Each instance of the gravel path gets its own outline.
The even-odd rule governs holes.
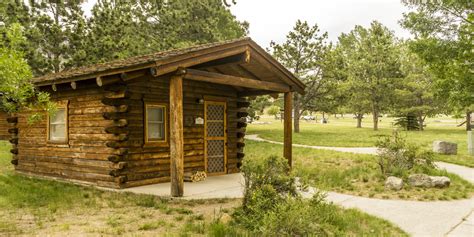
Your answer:
[[[368,198],[331,192],[328,192],[327,199],[342,206],[350,208],[357,208],[365,212],[388,220],[396,224],[401,228],[413,236],[428,236],[432,237],[439,236],[474,237],[474,198],[462,200],[425,202],[417,201],[391,200],[387,200]],[[333,147],[313,146],[297,144],[293,144],[294,147],[299,147],[315,149],[321,149],[362,154],[377,154],[377,148],[373,147]],[[474,183],[474,169],[458,165],[442,162],[435,162],[439,167],[457,175],[473,183]],[[256,135],[248,135],[245,139],[276,144],[284,144],[280,142],[271,141],[260,138]],[[311,196],[314,192],[313,189],[303,195]]]

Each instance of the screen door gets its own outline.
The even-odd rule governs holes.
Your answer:
[[[205,144],[205,158],[206,172],[209,174],[222,174],[226,173],[226,106],[226,102],[205,101]]]

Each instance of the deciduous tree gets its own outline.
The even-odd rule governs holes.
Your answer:
[[[474,2],[468,0],[414,1],[404,0],[405,4],[414,10],[405,14],[401,22],[402,26],[410,30],[415,36],[415,40],[412,41],[410,48],[419,55],[418,56],[429,64],[430,68],[436,75],[435,87],[437,88],[436,95],[441,98],[449,102],[450,106],[455,110],[462,110],[466,115],[466,130],[471,130],[471,114],[474,109],[474,73],[473,69],[474,47]]]
[[[380,113],[388,111],[391,103],[393,92],[400,82],[402,75],[400,71],[399,52],[394,35],[390,30],[375,20],[367,30],[361,26],[356,26],[349,34],[342,34],[339,38],[339,49],[344,58],[344,71],[347,77],[345,84],[349,98],[350,104],[354,106],[354,113],[360,115],[366,112],[366,105],[370,103],[370,110],[373,116],[373,126],[374,130],[378,130],[378,124]]]

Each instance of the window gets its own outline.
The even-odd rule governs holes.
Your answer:
[[[146,106],[146,123],[145,130],[146,128],[145,134],[146,142],[166,142],[166,105],[148,104]]]
[[[49,129],[48,134],[48,139],[49,141],[58,142],[66,142],[67,140],[67,111],[66,107],[62,107],[64,108],[58,108],[57,112],[53,115],[49,116],[48,122],[49,120],[48,129]]]

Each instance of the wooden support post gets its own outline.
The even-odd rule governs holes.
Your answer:
[[[184,146],[183,123],[183,89],[182,87],[183,75],[173,75],[170,80],[170,160],[171,192],[171,196],[175,197],[179,197],[183,196],[184,180]]]
[[[293,108],[292,103],[293,105],[292,97],[293,99],[293,92],[286,92],[284,95],[284,150],[283,154],[284,156],[288,161],[289,166],[291,169],[292,165],[292,112]]]

